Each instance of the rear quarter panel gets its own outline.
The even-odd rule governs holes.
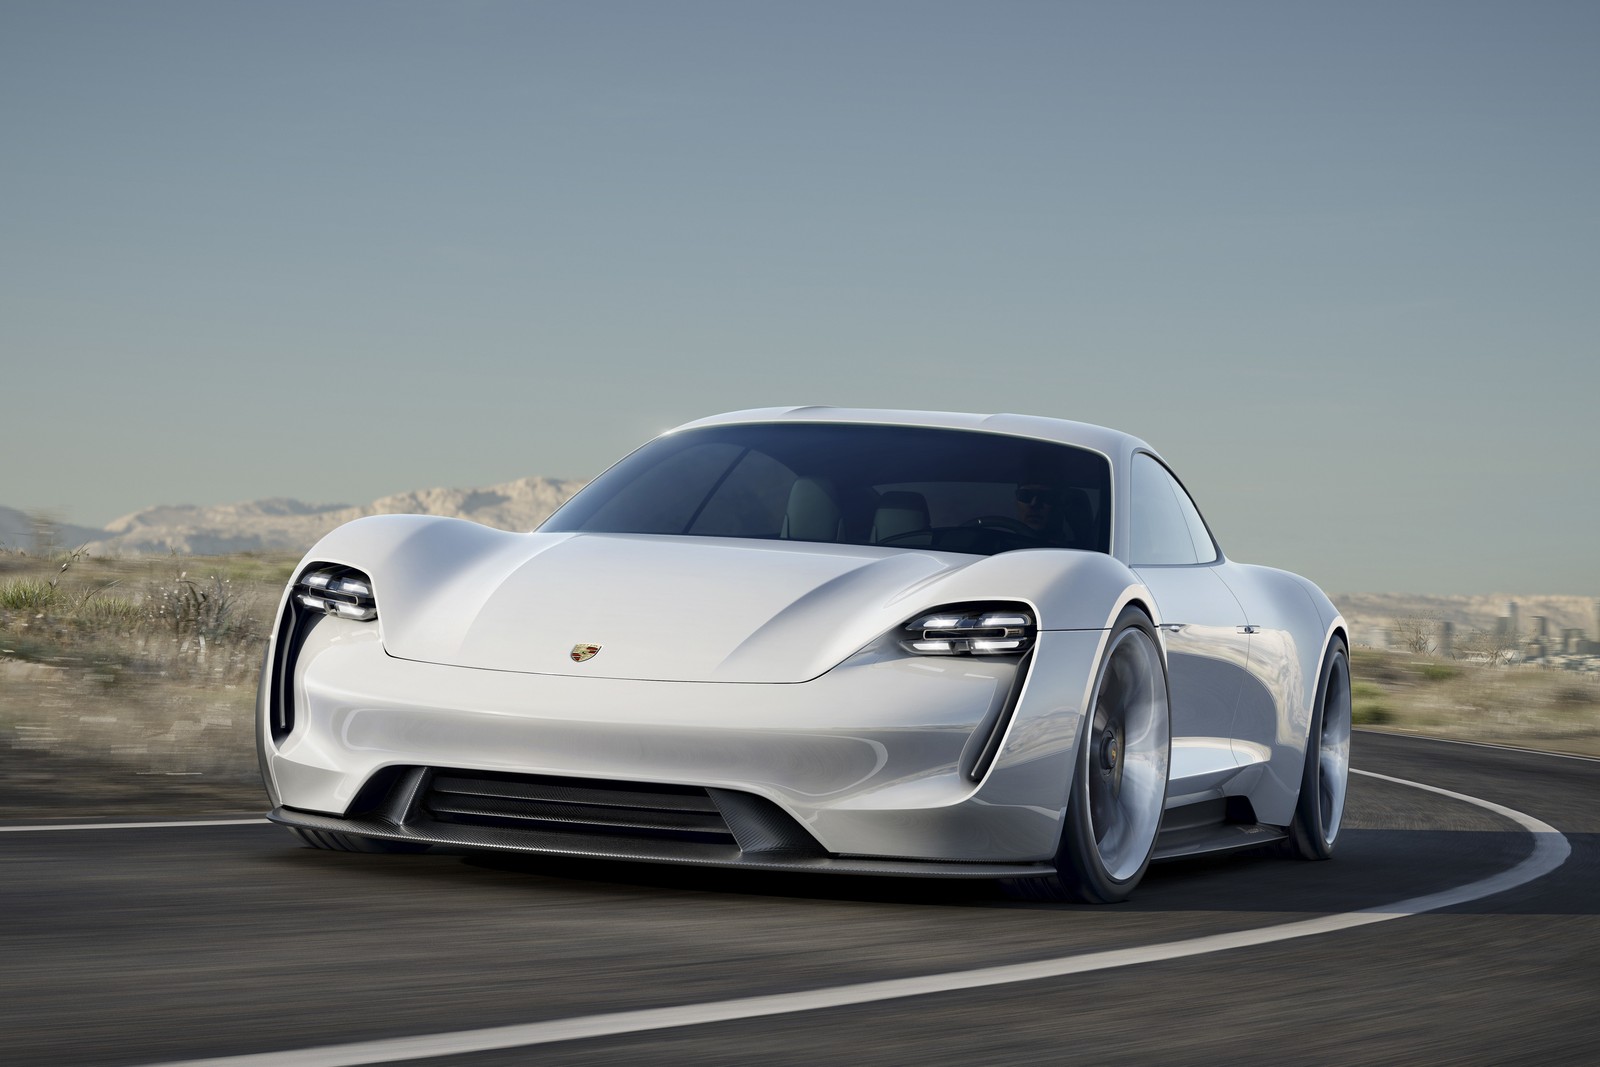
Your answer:
[[[1344,625],[1335,608],[1315,585],[1297,575],[1268,567],[1227,563],[1220,575],[1238,598],[1250,625],[1257,628],[1250,640],[1247,676],[1236,713],[1234,734],[1236,746],[1265,746],[1270,753],[1263,777],[1250,794],[1258,818],[1265,823],[1284,826],[1292,819],[1304,764],[1306,746],[1322,664],[1332,633]]]

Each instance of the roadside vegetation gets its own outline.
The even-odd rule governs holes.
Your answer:
[[[265,802],[257,777],[252,731],[254,694],[266,633],[295,558],[289,555],[109,559],[62,552],[45,557],[0,548],[0,815],[113,815],[181,811],[188,802],[203,810],[260,810]]]
[[[267,631],[296,557],[283,553],[204,557],[97,558],[71,552],[32,554],[0,547],[0,818],[117,816],[263,810],[252,732],[257,679]],[[1352,656],[1354,713],[1358,726],[1600,755],[1600,677],[1527,666],[1488,666],[1357,647]]]
[[[1353,714],[1357,726],[1387,730],[1600,756],[1600,676],[1531,665],[1490,665],[1437,658],[1433,656],[1357,647],[1351,657]]]

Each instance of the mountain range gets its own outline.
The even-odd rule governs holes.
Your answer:
[[[165,505],[146,508],[115,520],[102,529],[51,523],[47,532],[56,551],[82,548],[91,555],[178,554],[213,555],[247,551],[304,551],[325,533],[352,519],[377,514],[427,514],[457,517],[507,530],[531,530],[584,485],[583,481],[532,476],[488,487],[465,489],[434,488],[386,496],[366,505],[315,505],[284,497],[209,506]],[[0,546],[35,551],[40,549],[33,519],[19,510],[0,506]]]

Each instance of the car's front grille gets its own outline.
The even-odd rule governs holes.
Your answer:
[[[574,834],[624,836],[735,845],[735,838],[720,810],[705,788],[473,771],[439,770],[431,775],[420,805],[427,818],[450,824]]]

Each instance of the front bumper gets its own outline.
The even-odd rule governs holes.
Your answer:
[[[998,661],[864,652],[811,682],[787,684],[668,682],[580,678],[470,669],[398,659],[385,654],[374,626],[329,619],[316,625],[301,648],[293,671],[294,728],[277,742],[263,717],[259,737],[275,821],[314,829],[436,844],[728,866],[983,877],[1047,873],[1059,839],[1077,737],[1104,631],[1041,632],[1031,668],[1004,728],[997,756],[978,782],[967,773],[1005,706],[1016,668]],[[682,849],[672,843],[517,833],[353,814],[351,806],[373,775],[400,765],[692,786],[751,794],[775,805],[817,842],[816,855]]]

